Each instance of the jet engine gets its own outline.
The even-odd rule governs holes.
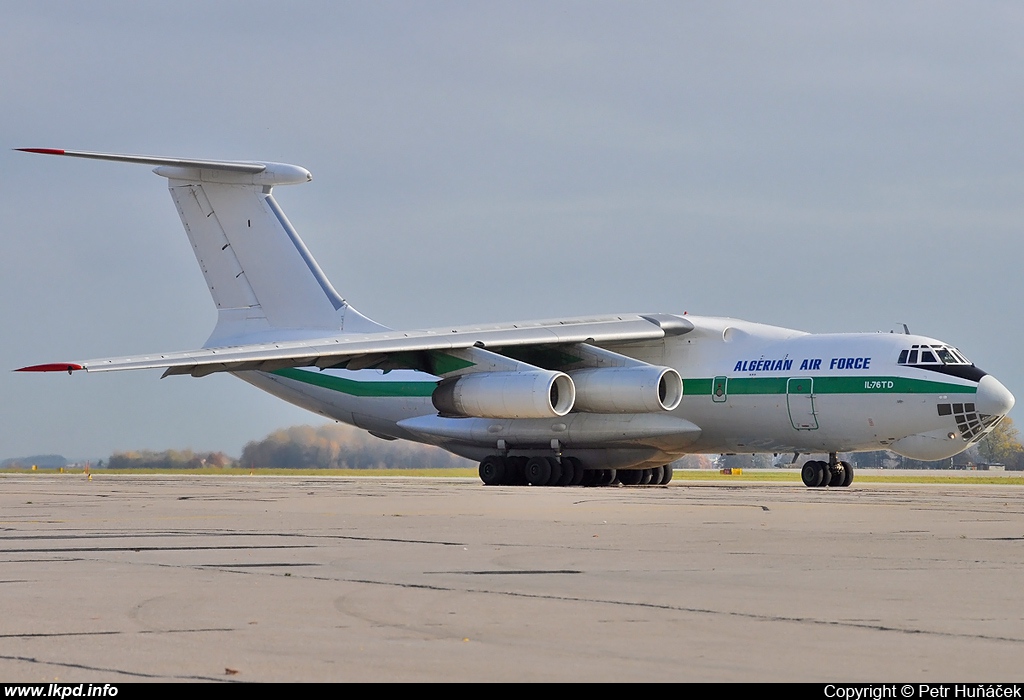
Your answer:
[[[680,403],[683,393],[682,379],[677,371],[670,368],[647,365],[630,367],[583,369],[569,373],[576,388],[575,409],[595,413],[644,413],[674,410]]]
[[[565,373],[543,370],[527,372],[485,372],[473,373],[442,381],[432,395],[433,405],[442,415],[493,418],[552,418],[566,415],[573,407],[575,399],[575,387],[572,379]]]

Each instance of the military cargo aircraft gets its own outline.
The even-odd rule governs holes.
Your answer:
[[[100,372],[159,368],[167,375],[203,376],[224,371],[278,397],[329,418],[358,426],[383,439],[403,439],[432,444],[476,461],[484,484],[578,485],[667,484],[672,477],[671,462],[688,453],[826,453],[829,461],[810,460],[801,466],[807,487],[849,486],[854,468],[837,454],[885,449],[919,460],[937,460],[955,455],[985,436],[1015,404],[1011,392],[952,345],[933,338],[903,333],[816,334],[733,319],[664,313],[623,314],[394,331],[360,314],[330,283],[271,194],[274,187],[312,180],[302,167],[271,162],[202,160],[28,148],[26,152],[151,165],[165,179],[218,311],[218,321],[204,346],[193,350],[35,365],[18,371]]]

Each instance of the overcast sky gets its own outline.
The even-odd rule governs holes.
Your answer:
[[[629,311],[724,315],[816,332],[910,330],[947,340],[1024,398],[1019,325],[1024,199],[1024,6],[1019,3],[630,2],[177,2],[4,3],[0,34],[0,325],[4,329],[0,367],[201,346],[215,323],[214,308],[163,181],[146,167],[26,155],[8,149],[29,146],[205,158],[277,160],[309,168],[313,183],[274,190],[276,197],[335,286],[357,309],[388,326],[407,327]],[[244,443],[282,426],[323,421],[228,376],[159,378],[159,370],[98,375],[26,375],[1,371],[0,458],[42,452],[103,458],[115,450],[193,447],[239,454]]]

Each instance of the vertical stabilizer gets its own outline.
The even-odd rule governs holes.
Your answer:
[[[309,173],[294,166],[268,163],[258,182],[239,182],[253,178],[215,171],[209,178],[202,168],[158,167],[154,172],[168,178],[168,186],[218,311],[218,324],[207,344],[214,345],[254,341],[267,330],[280,339],[282,330],[319,334],[382,329],[352,309],[333,287],[271,194],[273,184],[289,184]]]

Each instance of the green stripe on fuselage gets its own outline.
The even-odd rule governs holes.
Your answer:
[[[810,376],[813,380],[813,394],[869,394],[886,393],[907,394],[976,393],[977,385],[965,385],[893,376]],[[789,377],[728,377],[727,395],[755,395],[786,394]],[[683,380],[685,395],[711,395],[713,380],[708,377]]]
[[[430,397],[437,386],[436,381],[360,381],[343,378],[328,374],[289,368],[275,371],[271,374],[285,378],[359,397]]]

